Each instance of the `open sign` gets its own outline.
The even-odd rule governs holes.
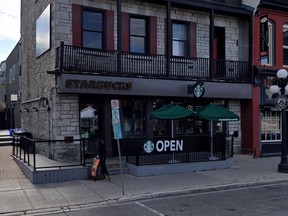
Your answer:
[[[178,151],[183,151],[183,140],[158,140],[156,144],[156,149],[158,152],[162,152],[171,151],[169,152]]]

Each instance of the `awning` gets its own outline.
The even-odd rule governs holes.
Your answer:
[[[196,113],[192,110],[186,109],[186,108],[181,106],[174,103],[170,103],[170,104],[164,106],[150,113],[150,118],[161,119],[178,119],[190,116],[196,115]]]
[[[196,111],[197,114],[200,119],[204,119],[214,121],[237,121],[239,120],[239,116],[233,112],[227,109],[222,106],[213,104],[210,104],[197,110]]]

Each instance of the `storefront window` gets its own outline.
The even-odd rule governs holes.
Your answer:
[[[96,108],[91,104],[87,104],[87,105],[81,107],[80,116],[80,120],[81,134],[82,138],[94,138],[98,137],[98,113]]]
[[[281,123],[280,112],[270,111],[262,111],[261,114],[261,141],[280,141],[281,139]]]
[[[168,121],[166,120],[155,119],[153,122],[153,130],[154,136],[167,136],[168,134]],[[171,134],[171,131],[170,132]]]
[[[177,135],[196,135],[205,134],[206,131],[207,133],[207,121],[199,120],[198,120],[195,118],[191,117],[189,118],[190,117],[179,120],[176,121],[176,131]]]
[[[170,122],[170,127],[171,125],[171,121],[159,119],[153,119],[153,130],[154,136],[168,136],[166,135],[171,134],[171,130],[168,125]],[[169,103],[169,102],[159,99],[157,99],[153,101],[153,110],[155,110],[159,109]],[[168,132],[169,129],[169,134]]]
[[[207,133],[207,121],[197,120],[196,116],[192,116],[190,117],[183,118],[181,119],[177,119],[173,120],[173,125],[175,129],[175,132],[177,136],[188,135],[197,134],[197,135],[201,134],[205,134],[206,131]],[[153,128],[154,136],[171,136],[171,130],[172,124],[171,120],[154,119],[153,122]],[[161,100],[162,99],[158,99],[153,101],[153,110],[156,110],[170,103],[169,101]],[[174,102],[184,107],[193,109],[191,105],[190,107],[188,102]]]
[[[265,100],[262,102],[271,102],[269,103],[273,102],[273,101],[278,95],[278,93],[273,94],[269,89],[272,84],[272,83],[275,78],[275,76],[263,76],[263,87],[264,93],[263,91],[264,96],[263,100]]]
[[[120,112],[122,112],[121,117],[123,120],[123,122],[121,118],[122,124],[122,129],[123,137],[133,137],[144,136],[145,134],[144,127],[145,129],[145,115],[144,102],[141,100],[129,100],[123,99],[125,100],[121,100],[121,107]]]

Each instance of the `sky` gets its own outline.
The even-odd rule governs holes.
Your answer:
[[[0,62],[5,61],[20,39],[20,12],[21,0],[2,0],[0,4]]]

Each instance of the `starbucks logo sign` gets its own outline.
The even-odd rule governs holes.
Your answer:
[[[144,144],[143,149],[144,147],[144,151],[147,153],[149,153],[153,152],[154,148],[155,147],[153,142],[149,140],[147,140]]]
[[[205,90],[204,83],[202,82],[198,82],[194,85],[193,89],[193,93],[195,97],[199,98],[203,96],[205,92]]]

